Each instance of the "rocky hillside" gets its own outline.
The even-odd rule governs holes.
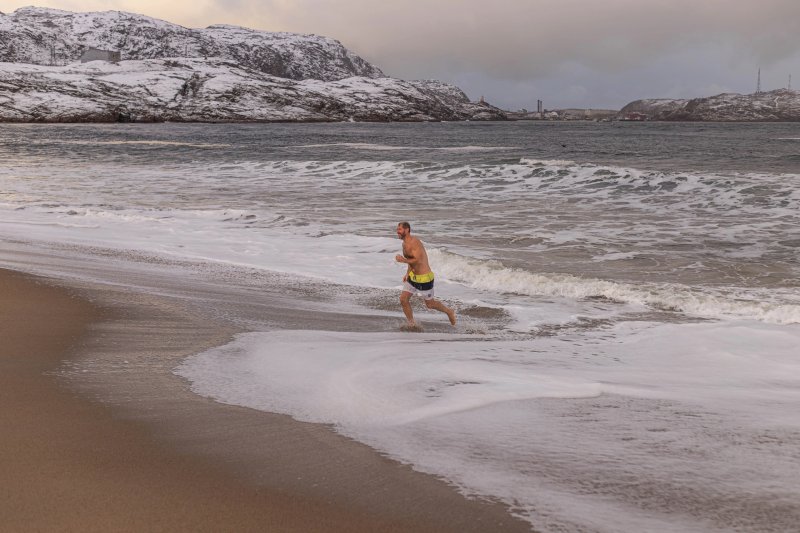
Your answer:
[[[506,119],[504,112],[487,104],[472,103],[459,88],[437,81],[406,81],[385,77],[382,72],[332,39],[311,35],[263,32],[235,26],[216,25],[203,29],[190,29],[144,16],[122,12],[78,13],[31,7],[0,15],[0,121],[28,122],[103,121],[386,121],[489,120]],[[77,59],[90,47],[121,52],[121,62],[93,61],[82,64]]]
[[[710,97],[687,100],[658,99],[638,100],[630,103],[620,110],[618,117],[623,118],[639,113],[651,120],[680,121],[800,121],[800,92],[783,89],[772,91],[745,95],[733,93],[726,93]]]
[[[315,79],[330,81],[356,76],[376,78],[384,75],[379,69],[345,48],[336,40],[314,35],[263,32],[235,26],[216,25],[203,29],[191,29],[141,15],[116,11],[79,13],[27,6],[7,15],[0,15],[0,62],[64,65],[78,60],[83,52],[90,47],[106,50],[120,51],[123,60],[138,60],[176,57],[225,59],[233,61],[243,67],[279,77],[298,80]]]
[[[435,81],[406,81],[389,78],[353,77],[337,81],[307,80],[300,81],[277,77],[243,68],[230,61],[219,59],[172,58],[113,63],[97,61],[61,67],[0,63],[0,121],[25,122],[196,121],[406,121],[503,119],[502,112],[488,105],[473,103],[458,88]]]

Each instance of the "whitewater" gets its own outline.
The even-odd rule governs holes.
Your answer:
[[[221,275],[220,293],[236,294],[259,273],[273,275],[291,291],[303,286],[320,310],[383,318],[382,325],[367,332],[359,322],[333,331],[313,322],[299,329],[254,318],[245,307],[225,309],[229,319],[248,327],[230,343],[190,357],[174,370],[194,392],[221,402],[290,415],[298,420],[324,424],[418,470],[444,478],[468,496],[501,500],[539,531],[790,531],[800,516],[800,418],[800,298],[797,253],[800,242],[800,166],[794,143],[775,141],[797,137],[792,125],[594,124],[498,124],[300,125],[3,126],[0,130],[0,243],[54,247],[88,257],[98,254],[146,264],[154,273],[167,263],[189,284],[202,264]],[[426,244],[437,281],[437,295],[459,312],[459,326],[451,329],[442,315],[417,309],[425,333],[402,333],[398,298],[404,269],[393,260],[400,247],[393,228],[404,219]],[[91,280],[96,271],[73,273]]]

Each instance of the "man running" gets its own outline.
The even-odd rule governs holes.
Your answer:
[[[402,247],[403,255],[396,255],[395,261],[409,265],[407,271],[403,278],[403,290],[400,297],[401,305],[407,319],[408,327],[412,328],[416,327],[410,302],[411,296],[415,294],[422,296],[428,309],[433,309],[446,313],[452,326],[456,324],[456,312],[434,298],[434,274],[430,268],[426,251],[421,241],[411,235],[411,228],[409,222],[400,222],[397,227],[397,235],[403,242]]]

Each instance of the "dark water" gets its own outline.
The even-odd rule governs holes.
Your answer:
[[[78,160],[102,159],[146,164],[153,156],[170,156],[176,162],[218,160],[218,152],[201,149],[176,150],[174,146],[141,145],[119,150],[112,145],[96,145],[95,142],[153,140],[226,145],[226,158],[233,160],[279,160],[299,158],[297,146],[312,144],[348,143],[377,144],[408,148],[402,151],[363,150],[358,157],[365,161],[404,160],[435,162],[511,162],[523,157],[671,171],[715,171],[790,173],[800,172],[800,125],[788,123],[769,124],[735,123],[650,123],[532,122],[508,123],[336,124],[207,125],[187,124],[126,125],[7,125],[0,127],[0,158],[43,157],[53,153],[63,154],[59,142],[89,142],[71,147],[71,157]],[[352,148],[335,144],[328,148],[316,147],[315,158],[319,160],[349,159]],[[489,153],[431,152],[430,148],[458,147],[483,146],[508,147]]]

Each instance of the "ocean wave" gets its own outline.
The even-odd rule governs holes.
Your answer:
[[[506,146],[481,146],[470,145],[466,146],[444,147],[433,148],[433,150],[453,152],[488,152],[493,151],[516,150],[520,149],[520,147]],[[428,150],[432,148],[424,148]]]
[[[595,256],[594,255],[591,259],[596,262],[615,261],[635,258],[638,254],[635,252],[612,252],[604,254]]]
[[[542,197],[556,195],[579,202],[613,202],[616,209],[625,204],[633,208],[673,214],[676,208],[697,214],[698,209],[718,210],[735,208],[753,212],[780,209],[793,216],[800,208],[800,174],[737,173],[727,174],[655,171],[560,160],[523,159],[517,164],[457,164],[408,160],[404,161],[277,161],[259,165],[258,170],[270,176],[291,176],[293,180],[313,178],[318,185],[320,179],[332,184],[357,182],[359,187],[375,184],[382,190],[393,184],[421,183],[428,189],[440,190],[449,198],[474,197],[475,192],[488,191],[496,198]]]
[[[94,206],[90,207],[74,206],[63,204],[33,204],[23,207],[0,203],[0,209],[28,210],[34,213],[55,215],[62,221],[57,223],[66,227],[100,227],[95,225],[83,226],[77,221],[81,220],[123,224],[130,223],[132,228],[139,224],[197,224],[232,223],[242,226],[256,224],[260,227],[276,227],[306,225],[303,221],[288,216],[262,210],[257,212],[244,209],[228,209],[220,208],[198,209],[148,208],[143,209]]]
[[[672,216],[678,211],[693,217],[705,211],[728,215],[732,208],[748,214],[797,217],[800,207],[800,174],[740,173],[723,174],[657,171],[557,160],[523,158],[520,163],[471,164],[410,160],[398,161],[294,160],[262,161],[240,161],[207,165],[201,174],[194,165],[170,167],[166,179],[164,173],[142,176],[124,169],[111,173],[104,166],[81,168],[81,175],[62,178],[79,184],[89,174],[99,191],[104,187],[119,189],[123,185],[138,193],[143,178],[158,180],[159,186],[184,187],[187,179],[191,179],[193,193],[213,196],[219,193],[221,182],[228,188],[234,183],[257,189],[269,184],[270,191],[288,190],[293,193],[300,187],[330,186],[339,189],[357,187],[362,197],[383,201],[392,187],[422,185],[427,194],[440,195],[444,201],[456,200],[473,201],[476,195],[487,194],[494,199],[568,201],[575,204],[601,206],[608,204],[615,210],[628,209]],[[0,170],[0,178],[9,178],[2,198],[15,200],[29,198],[42,191],[40,182],[32,180],[41,170],[19,167]],[[373,149],[404,150],[413,148],[355,143]],[[497,147],[467,146],[440,148],[444,150],[501,149]],[[331,144],[323,146],[333,146],[353,143]]]
[[[541,159],[521,158],[519,163],[524,165],[539,166],[571,166],[576,165],[576,161],[566,160],[560,160],[556,159],[552,160]]]
[[[661,310],[681,312],[686,314],[704,318],[727,319],[748,319],[777,324],[800,324],[800,305],[790,303],[749,300],[736,296],[701,292],[690,287],[673,284],[650,284],[641,286],[605,280],[580,277],[568,274],[536,273],[514,268],[509,268],[497,261],[472,259],[433,248],[429,253],[437,266],[437,272],[448,279],[480,290],[537,297],[562,297],[579,300],[597,298],[628,304],[640,305]]]
[[[340,147],[350,148],[358,150],[387,151],[421,150],[428,151],[463,152],[481,152],[492,151],[515,150],[520,147],[500,146],[479,146],[475,145],[444,147],[403,146],[397,145],[390,145],[367,143],[343,142],[341,143],[330,143],[299,145],[293,146],[290,148],[317,148]]]
[[[295,145],[288,148],[318,148],[341,147],[363,150],[388,151],[416,149],[416,147],[398,146],[367,143],[345,142],[339,143],[323,143],[300,145]]]
[[[198,143],[171,141],[155,140],[120,140],[102,141],[94,140],[90,141],[82,140],[48,140],[43,142],[49,143],[62,144],[98,146],[109,145],[132,145],[182,147],[209,148],[223,148],[230,147],[230,144],[220,143]]]

